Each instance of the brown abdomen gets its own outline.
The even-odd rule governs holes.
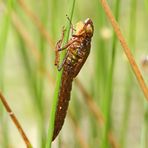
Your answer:
[[[70,95],[72,87],[72,82],[73,80],[71,72],[71,65],[70,67],[66,64],[63,69],[62,80],[61,80],[62,82],[60,88],[57,107],[55,118],[55,120],[54,129],[52,142],[54,140],[60,131],[63,125],[67,111],[68,106],[70,98]]]

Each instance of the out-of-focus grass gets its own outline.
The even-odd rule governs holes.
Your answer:
[[[10,22],[10,16],[12,8],[12,2],[13,1],[9,0],[6,2],[7,10],[6,9],[4,14],[3,12],[3,17],[0,22],[1,27],[0,32],[0,89],[4,91],[4,77],[5,73],[4,68],[4,62],[5,52],[8,34],[9,34]],[[3,136],[3,137],[0,141],[4,147],[8,147],[9,143],[8,134],[9,136],[8,131],[8,126],[7,122],[5,118],[6,118],[6,115],[3,110],[3,107],[0,102],[0,114],[1,118],[0,119],[1,125]],[[4,7],[3,8],[4,10]]]
[[[90,55],[86,63],[82,69],[78,77],[92,100],[103,115],[105,120],[103,125],[99,124],[86,100],[79,86],[74,84],[70,104],[72,115],[67,117],[61,132],[60,133],[60,143],[58,146],[58,137],[53,143],[53,147],[83,147],[82,140],[89,147],[100,147],[107,148],[111,143],[108,138],[108,134],[110,131],[113,133],[115,140],[122,148],[139,147],[141,143],[141,148],[147,147],[146,139],[148,134],[147,113],[147,102],[145,102],[145,109],[143,109],[143,97],[137,83],[134,80],[134,76],[130,71],[126,59],[120,49],[120,45],[117,44],[117,40],[98,0],[92,2],[83,0],[75,2],[75,9],[72,22],[75,23],[81,20],[85,20],[89,16],[93,21],[95,30],[92,42],[92,46]],[[54,63],[54,51],[35,21],[29,15],[18,1],[9,0],[7,4],[4,0],[0,2],[0,22],[1,26],[0,31],[0,89],[5,90],[5,94],[9,97],[9,102],[15,111],[34,147],[45,147],[46,142],[51,142],[49,137],[46,137],[48,129],[49,115],[52,106],[51,103],[54,97],[55,81],[58,78],[55,76],[56,70]],[[115,1],[108,1],[111,7],[117,20],[118,20],[124,35],[131,48],[137,63],[140,64],[140,58],[146,53],[147,43],[145,11],[147,11],[147,6],[146,8],[140,0],[136,6],[137,1],[133,0],[127,1],[117,0]],[[67,0],[61,1],[56,0],[32,1],[20,0],[25,3],[34,14],[41,22],[43,26],[54,42],[60,39],[62,26],[68,23],[66,16],[71,6]],[[0,116],[0,122],[5,124],[0,124],[0,131],[2,131],[3,139],[0,135],[0,145],[3,147],[23,147],[23,143],[20,145],[16,142],[18,138],[17,132],[13,130],[15,127],[9,127],[13,124],[5,116],[9,116],[4,114],[4,116]],[[21,28],[27,33],[22,33],[16,21],[10,13],[11,9],[21,23]],[[141,117],[145,118],[142,125]],[[81,137],[75,136],[80,132]],[[24,75],[16,75],[19,73],[24,73]],[[47,78],[47,72],[51,79]],[[14,4],[12,10],[12,1]],[[4,5],[5,11],[2,10]],[[69,121],[71,117],[74,119]],[[52,133],[50,128],[49,133]],[[72,121],[73,126],[70,125]]]
[[[112,124],[111,115],[111,111],[113,96],[113,90],[114,74],[115,65],[116,55],[116,49],[117,39],[115,33],[113,35],[111,54],[111,59],[109,66],[108,75],[106,77],[107,81],[106,84],[107,84],[105,88],[104,103],[103,102],[104,106],[103,106],[105,118],[106,122],[104,132],[104,136],[102,142],[102,146],[100,147],[108,147],[108,134],[111,128]],[[114,12],[117,21],[119,21],[120,7],[120,2],[122,1],[118,0],[117,0],[115,4],[115,14]]]
[[[125,79],[125,94],[124,111],[122,120],[121,133],[121,139],[120,144],[121,142],[121,147],[126,147],[126,140],[128,128],[130,113],[133,93],[133,91],[128,91],[131,90],[132,90],[133,83],[134,83],[131,71],[129,67],[129,65],[127,65],[127,75]],[[137,8],[137,0],[132,0],[131,3],[130,15],[129,20],[129,44],[133,54],[135,53],[136,43],[135,44],[136,38],[136,18],[137,10],[136,12]]]

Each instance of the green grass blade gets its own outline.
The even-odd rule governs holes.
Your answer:
[[[127,72],[125,80],[126,84],[125,85],[125,97],[124,108],[122,122],[121,129],[121,133],[120,142],[121,148],[127,147],[125,146],[128,129],[129,118],[132,100],[133,84],[134,82],[133,77],[131,71],[129,67],[129,65],[127,65]],[[130,19],[129,17],[129,42],[134,55],[136,44],[135,46],[136,34],[136,24],[137,16],[136,18],[137,14],[136,16],[137,8],[137,0],[131,0]]]
[[[58,101],[58,95],[60,87],[61,81],[62,71],[60,72],[58,72],[57,77],[56,85],[53,99],[53,103],[52,104],[50,117],[49,122],[49,126],[47,139],[46,148],[50,148],[51,147],[52,137],[53,137],[54,125],[55,117],[56,109]],[[70,12],[69,15],[71,20],[72,20],[74,9],[75,4],[75,0],[74,0],[69,4],[70,8]],[[70,26],[69,21],[68,24],[66,28],[67,29],[64,39],[65,44],[68,40],[69,36]],[[64,52],[62,55],[62,59],[64,58],[65,54]]]
[[[108,78],[106,87],[105,96],[104,106],[103,106],[106,124],[105,125],[104,133],[102,143],[102,148],[107,148],[108,146],[108,134],[111,128],[111,121],[112,123],[111,115],[111,111],[113,95],[113,80],[115,64],[116,53],[116,49],[117,39],[115,34],[114,32],[112,46],[111,64],[109,68]],[[120,0],[116,0],[115,7],[115,16],[117,21],[119,20],[120,4],[121,1]]]

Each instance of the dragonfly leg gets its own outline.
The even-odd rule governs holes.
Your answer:
[[[69,41],[67,44],[60,48],[58,48],[58,51],[60,51],[64,50],[74,43],[75,42],[80,42],[79,39],[75,38],[75,39]]]
[[[60,49],[64,38],[65,28],[63,27],[62,35],[61,39],[57,42],[55,52],[55,65],[59,65],[59,64],[60,58],[59,60],[60,56],[59,53],[59,49]]]
[[[67,51],[66,55],[63,60],[61,64],[59,65],[58,66],[58,71],[61,71],[65,63],[68,56],[68,52]]]
[[[73,31],[76,31],[76,29],[74,29],[71,19],[67,16],[69,15],[66,15],[67,18],[70,23],[71,33],[71,35],[73,35]]]

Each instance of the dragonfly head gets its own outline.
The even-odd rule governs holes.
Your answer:
[[[76,24],[76,35],[82,35],[83,37],[83,35],[91,38],[93,36],[94,28],[92,20],[89,18],[88,18],[83,22],[81,21]]]
[[[94,28],[92,20],[89,18],[87,18],[84,23],[84,27],[86,34],[86,36],[91,37],[93,36]]]

